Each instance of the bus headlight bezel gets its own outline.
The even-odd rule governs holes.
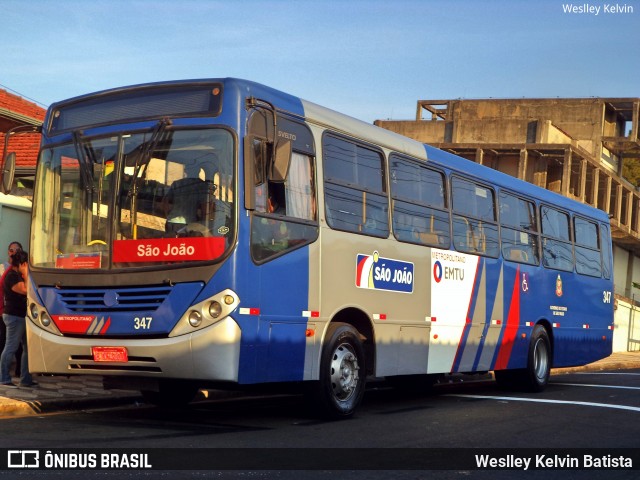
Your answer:
[[[34,325],[51,333],[60,336],[61,334],[52,318],[43,306],[32,300],[29,304],[27,312],[28,313],[27,317]]]
[[[210,297],[203,301],[189,307],[170,333],[168,337],[174,337],[191,333],[204,329],[222,320],[231,314],[240,305],[240,299],[232,290],[227,289]]]

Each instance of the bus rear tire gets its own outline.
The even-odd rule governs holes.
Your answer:
[[[536,325],[531,336],[528,352],[527,367],[523,369],[504,370],[494,371],[494,376],[499,386],[506,389],[514,389],[532,392],[539,392],[544,390],[549,381],[551,364],[552,364],[551,345],[547,330],[541,325]]]
[[[190,403],[195,397],[199,389],[193,385],[187,382],[164,380],[160,380],[158,391],[152,390],[142,390],[141,394],[145,402],[161,407],[166,407],[170,408],[183,407]]]
[[[313,383],[308,393],[311,397],[310,399],[322,417],[330,419],[340,419],[352,416],[362,399],[365,390],[366,376],[365,355],[359,332],[350,325],[342,323],[330,324],[321,356],[319,381]]]
[[[524,388],[529,391],[534,392],[539,392],[545,389],[549,380],[552,361],[551,345],[547,330],[541,325],[536,325],[531,336],[528,354],[528,363],[522,379]]]

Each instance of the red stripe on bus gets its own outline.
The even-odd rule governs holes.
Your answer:
[[[368,258],[369,257],[365,257],[358,263],[357,267],[356,280],[356,285],[357,287],[361,287],[362,270]]]
[[[110,317],[108,317],[107,320],[104,325],[99,334],[102,335],[104,335],[107,331],[109,327],[111,322]]]
[[[520,278],[518,266],[514,283],[509,311],[500,347],[494,368],[496,370],[506,369],[508,364],[517,333],[518,327],[520,320],[520,286],[517,280]]]

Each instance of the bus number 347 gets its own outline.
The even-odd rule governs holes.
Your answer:
[[[603,303],[611,303],[611,291],[603,291]]]
[[[151,329],[152,317],[135,317],[134,320],[134,327],[136,330],[143,329]]]

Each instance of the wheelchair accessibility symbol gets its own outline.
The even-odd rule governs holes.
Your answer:
[[[529,289],[528,276],[526,273],[522,273],[522,279],[521,288],[523,292],[527,292]]]

